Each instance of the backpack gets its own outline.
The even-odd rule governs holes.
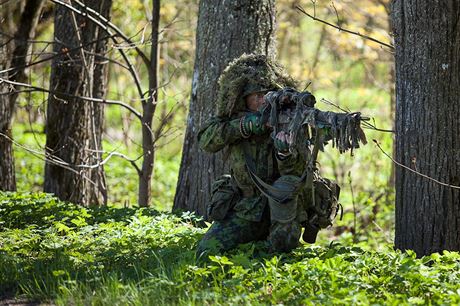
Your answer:
[[[313,186],[310,205],[307,205],[308,224],[309,224],[318,228],[326,228],[332,224],[338,212],[339,206],[341,206],[338,201],[340,193],[340,187],[336,182],[326,178],[322,178],[318,174],[313,181]]]

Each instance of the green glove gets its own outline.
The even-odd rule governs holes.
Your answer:
[[[278,152],[283,155],[285,156],[290,153],[289,152],[290,143],[292,142],[292,138],[290,134],[283,131],[279,131],[275,137],[274,141],[274,145]]]
[[[240,131],[243,137],[246,138],[250,137],[252,135],[261,135],[265,134],[268,130],[267,126],[263,123],[262,122],[261,117],[262,117],[260,113],[256,112],[257,113],[252,113],[248,114],[241,118],[240,125]]]

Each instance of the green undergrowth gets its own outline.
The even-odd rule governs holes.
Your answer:
[[[151,209],[119,208],[87,208],[59,201],[47,194],[28,194],[0,193],[0,300],[18,297],[63,305],[184,305],[239,304],[261,305],[274,304],[297,305],[366,305],[370,304],[391,305],[442,304],[451,305],[460,303],[460,254],[447,252],[417,259],[413,252],[402,253],[387,246],[378,252],[362,243],[353,245],[345,235],[332,241],[321,240],[318,245],[302,245],[289,254],[268,255],[259,253],[256,244],[247,244],[232,252],[218,256],[210,257],[207,263],[198,263],[195,258],[195,245],[206,230],[197,226],[200,219],[190,214],[175,214],[161,213]]]

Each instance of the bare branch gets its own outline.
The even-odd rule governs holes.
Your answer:
[[[30,88],[33,91],[45,92],[50,94],[62,96],[69,98],[74,98],[81,99],[87,101],[101,103],[111,105],[117,105],[121,106],[125,108],[135,115],[139,120],[142,120],[142,116],[139,112],[129,105],[121,101],[104,99],[88,97],[78,96],[60,92],[53,91],[40,87],[32,85],[25,83],[10,81],[6,79],[0,78],[0,84],[4,82],[5,83],[16,86],[21,86],[26,88]]]
[[[84,172],[73,169],[71,165],[54,156],[53,155],[44,153],[27,147],[15,141],[7,135],[4,134],[0,132],[0,136],[4,137],[10,141],[15,145],[21,148],[37,157],[46,162],[48,162],[54,165],[62,168],[81,176],[84,180],[85,179],[95,186],[97,186],[97,184],[93,181],[84,175]]]
[[[346,29],[338,25],[335,25],[323,20],[318,18],[315,16],[310,14],[304,10],[301,6],[297,5],[296,8],[302,13],[312,19],[319,22],[327,25],[334,28],[347,33],[361,37],[368,40],[372,41],[388,48],[392,50],[393,51],[394,50],[394,46],[390,44],[386,43],[385,43],[374,38],[363,34]]]
[[[316,0],[309,0],[311,1],[313,5],[314,15],[316,18]]]
[[[87,7],[79,1],[74,1],[83,7],[88,11],[92,12],[96,17],[103,21],[102,22],[90,15],[86,12],[83,12],[68,4],[58,0],[49,0],[56,4],[61,5],[78,14],[84,16],[88,18],[108,33],[111,37],[115,44],[119,44],[115,37],[109,28],[115,29],[116,34],[122,38],[126,41],[131,42],[131,40],[125,35],[115,26],[111,23],[104,17],[95,11]],[[124,51],[119,49],[119,51],[128,66],[137,88],[139,94],[142,100],[144,98],[140,80],[136,70]],[[141,57],[145,63],[149,63],[148,59],[142,51],[137,47],[135,47],[136,50]]]
[[[341,111],[348,113],[352,111],[351,110],[342,108],[342,107],[335,103],[331,101],[324,98],[320,98],[322,99],[320,101],[326,104],[334,107],[340,110]]]
[[[373,124],[372,124],[367,121],[371,119],[368,117],[362,117],[362,119],[361,123],[363,124],[363,128],[365,128],[375,130],[381,132],[395,133],[395,131],[393,130],[381,129],[376,127],[375,123]],[[326,104],[334,107],[344,112],[349,113],[351,112],[351,110],[342,108],[337,104],[331,101],[324,98],[323,97],[320,101]]]
[[[108,162],[109,159],[113,156],[119,157],[129,162],[136,170],[138,174],[139,176],[141,172],[141,169],[137,166],[136,161],[137,161],[144,155],[140,155],[138,158],[132,159],[121,153],[114,151],[112,151],[108,153],[106,151],[96,150],[89,150],[92,152],[105,154],[109,154],[108,155],[102,162],[98,163],[99,166],[104,164]],[[90,165],[92,166],[84,165],[80,165],[80,167],[92,168],[96,168],[96,165]]]
[[[125,41],[129,43],[130,44],[135,44],[131,39],[120,30],[117,26],[112,23],[106,18],[91,8],[85,5],[85,4],[78,0],[74,0],[75,2],[88,11],[92,13],[96,16],[106,24],[120,36]],[[144,52],[140,49],[136,47],[135,48],[136,51],[142,59],[143,61],[146,66],[150,66],[150,60]]]
[[[178,108],[183,105],[180,103],[176,103],[167,113],[162,116],[160,123],[158,127],[155,131],[154,138],[154,143],[155,145],[157,141],[163,134],[164,136],[163,131],[166,126],[171,122],[174,117],[175,112],[177,108]]]
[[[95,164],[91,165],[82,164],[78,165],[73,165],[64,161],[60,158],[46,152],[47,151],[41,152],[27,147],[15,141],[6,135],[0,132],[0,136],[4,137],[10,140],[12,143],[30,153],[44,161],[49,162],[55,165],[70,171],[78,175],[82,175],[82,172],[73,168],[88,169],[94,169],[99,167],[107,163],[113,156],[119,157],[128,161],[135,168],[138,173],[140,173],[140,169],[135,162],[140,159],[142,155],[136,159],[132,159],[121,153],[114,151],[110,152],[107,157]],[[107,153],[107,152],[96,150],[89,150],[95,153]],[[83,175],[83,177],[89,181],[96,186],[94,182]]]
[[[88,84],[91,84],[91,75],[86,59],[83,47],[82,46],[82,40],[76,17],[75,12],[70,12],[72,23],[79,46],[79,51],[82,63],[83,63],[83,68],[81,72],[82,76],[80,76],[84,79],[87,79]],[[92,87],[90,86],[88,87],[84,86],[84,88],[85,88],[91,92],[85,92],[86,95],[92,96]]]
[[[338,12],[336,7],[334,3],[335,2],[331,2],[331,4],[330,4],[334,11],[337,19],[337,24],[340,28],[341,26],[341,24]]]
[[[404,165],[398,162],[382,149],[377,140],[373,139],[373,141],[383,154],[389,158],[393,163],[413,173],[422,177],[430,180],[440,185],[451,188],[456,189],[460,189],[460,186],[457,186],[445,183],[442,182],[426,175],[410,168],[410,167]]]
[[[12,67],[8,69],[2,70],[0,70],[0,74],[4,74],[17,69],[29,68],[30,67],[53,59],[63,54],[59,53],[55,53],[55,54],[37,61],[34,61],[30,63],[25,65]],[[98,39],[87,43],[87,44],[73,48],[67,50],[67,52],[70,52],[75,51],[81,48],[83,48],[94,43],[98,42],[100,39]],[[115,60],[99,55],[100,57],[115,63],[116,64],[128,70],[129,70],[129,67]],[[106,36],[102,38],[102,40],[109,38],[111,38],[114,36]]]

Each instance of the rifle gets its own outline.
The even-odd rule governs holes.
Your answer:
[[[316,160],[317,150],[324,150],[324,145],[332,140],[332,145],[338,149],[341,154],[349,150],[353,153],[353,149],[359,148],[361,143],[366,145],[367,141],[365,135],[361,127],[361,121],[370,119],[362,116],[360,112],[344,113],[339,113],[328,111],[322,111],[314,107],[316,100],[314,96],[308,91],[299,92],[292,88],[284,88],[277,91],[270,91],[264,96],[265,104],[260,111],[262,115],[262,122],[273,128],[272,138],[281,130],[289,133],[292,140],[290,144],[290,151],[301,151],[305,144],[309,145],[314,144],[313,155],[313,159]]]
[[[327,111],[320,111],[314,107],[317,99],[308,91],[300,92],[290,88],[284,88],[277,91],[270,91],[264,96],[265,104],[260,110],[261,116],[261,122],[273,128],[272,137],[276,136],[281,129],[290,135],[289,151],[295,154],[299,153],[304,155],[307,162],[306,168],[298,181],[287,183],[277,181],[272,185],[266,183],[256,175],[254,166],[245,148],[246,163],[251,179],[260,191],[270,200],[269,204],[281,209],[283,204],[292,200],[294,194],[304,186],[308,186],[311,191],[311,204],[308,209],[308,219],[302,225],[305,229],[303,236],[303,240],[310,243],[314,243],[319,229],[331,225],[341,205],[338,201],[340,188],[335,182],[321,177],[316,169],[316,160],[318,151],[324,149],[324,144],[332,140],[332,144],[342,153],[359,148],[360,142],[366,145],[367,141],[361,126],[361,121],[370,119],[362,117],[360,112],[346,113],[338,113]]]

